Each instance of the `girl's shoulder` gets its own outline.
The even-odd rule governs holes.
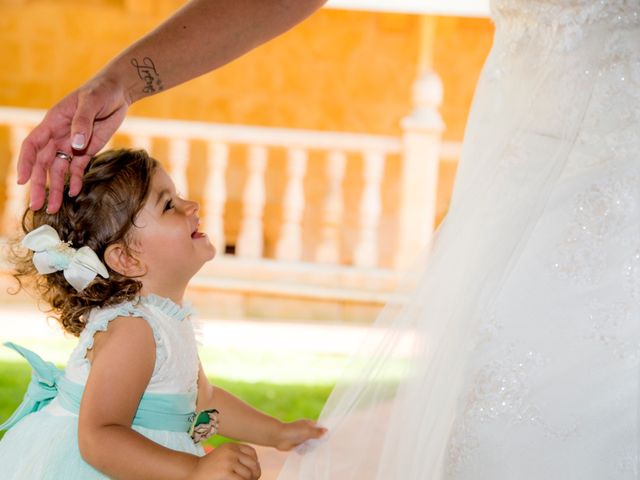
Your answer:
[[[119,317],[141,317],[150,325],[156,345],[156,366],[150,385],[158,384],[160,389],[166,387],[168,383],[167,379],[171,380],[171,373],[175,368],[165,369],[166,365],[173,363],[171,358],[184,359],[192,356],[196,359],[194,364],[197,372],[197,347],[193,327],[190,320],[193,310],[189,305],[181,306],[168,299],[154,295],[136,297],[135,299],[112,305],[93,308],[89,314],[84,329],[80,335],[78,344],[70,356],[67,368],[67,375],[70,379],[79,383],[85,383],[90,369],[90,364],[86,357],[87,351],[93,347],[94,338],[97,333],[107,331],[111,322]],[[192,365],[188,365],[189,369],[185,378],[191,378]]]

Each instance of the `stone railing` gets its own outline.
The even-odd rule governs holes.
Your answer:
[[[371,303],[385,300],[378,293],[392,291],[396,276],[430,239],[435,221],[438,168],[441,158],[456,158],[458,145],[441,143],[442,122],[438,110],[442,95],[439,78],[431,72],[425,72],[414,85],[415,110],[402,121],[403,135],[398,137],[205,123],[128,117],[108,147],[144,148],[161,161],[174,180],[180,195],[199,201],[201,221],[221,254],[215,275],[206,269],[196,284],[237,291],[251,290],[273,295],[279,288],[274,280],[286,278],[288,287],[303,297],[346,299]],[[17,157],[22,140],[44,115],[43,110],[0,108],[0,142],[7,137],[10,158],[4,160],[5,200],[0,205],[2,216],[2,235],[6,236],[16,229],[18,217],[27,204],[27,187],[15,185]],[[220,281],[220,271],[229,281]],[[313,271],[318,279],[314,284]]]
[[[215,124],[199,122],[135,118],[127,118],[109,146],[144,148],[164,163],[182,196],[200,200],[204,227],[216,244],[218,250],[244,258],[271,258],[275,260],[351,265],[357,267],[401,268],[428,242],[433,231],[442,122],[436,108],[441,94],[437,79],[425,77],[415,88],[416,109],[403,122],[404,135],[400,137]],[[26,188],[15,184],[15,172],[19,146],[29,130],[39,122],[45,112],[31,109],[0,108],[0,128],[7,128],[11,161],[5,162],[6,196],[2,210],[2,229],[5,234],[14,229],[19,214],[26,204]],[[280,223],[267,228],[265,214],[268,204]],[[243,163],[242,167],[234,167],[235,175],[228,170],[233,161]],[[224,220],[231,218],[233,225],[227,227]],[[352,171],[347,183],[347,169]]]

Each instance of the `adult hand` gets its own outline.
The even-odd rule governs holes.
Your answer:
[[[98,75],[64,98],[47,112],[43,120],[23,141],[18,162],[18,184],[24,184],[31,179],[30,209],[38,210],[44,206],[48,173],[49,181],[49,194],[47,204],[47,213],[56,213],[61,205],[66,173],[70,173],[69,196],[76,196],[82,187],[82,177],[86,166],[93,155],[102,149],[123,121],[130,103],[124,88],[115,80],[108,79],[105,75]],[[72,161],[56,156],[57,151],[73,155]]]
[[[24,184],[31,178],[31,209],[38,210],[44,205],[47,173],[49,177],[48,213],[58,212],[62,200],[65,173],[71,173],[69,194],[74,197],[81,189],[83,172],[90,158],[102,148],[120,125],[130,104],[139,99],[167,89],[217,68],[294,26],[322,6],[326,0],[222,0],[213,2],[209,0],[191,0],[154,30],[130,46],[117,56],[98,74],[53,107],[38,126],[23,142],[18,162],[18,183]],[[64,158],[55,156],[57,151],[75,155],[70,163]],[[159,83],[161,88],[148,88]],[[145,67],[141,71],[137,62]]]
[[[258,480],[261,474],[260,467],[255,449],[245,444],[227,443],[217,447],[211,452],[204,456],[199,458],[197,467],[193,473],[189,478],[193,480]]]

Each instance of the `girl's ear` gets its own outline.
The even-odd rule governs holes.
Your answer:
[[[144,268],[140,261],[136,258],[120,243],[108,245],[105,251],[104,257],[107,264],[111,269],[127,277],[136,277],[144,274]]]

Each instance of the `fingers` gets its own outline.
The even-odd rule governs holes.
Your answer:
[[[90,93],[80,93],[78,99],[78,104],[71,123],[71,145],[74,150],[81,151],[85,150],[91,137],[93,125],[98,112],[102,106],[97,104],[94,96]]]
[[[72,197],[78,195],[82,187],[82,181],[85,169],[90,160],[90,156],[88,155],[74,157],[69,167],[70,171],[70,180],[69,195]]]
[[[312,433],[312,438],[318,439],[325,435],[328,430],[327,429],[323,427],[315,426]]]
[[[230,478],[242,480],[255,480],[259,479],[261,475],[261,471],[257,456],[255,449],[248,445],[243,444],[227,443],[216,448],[212,454],[211,460],[217,461],[218,458],[222,463],[217,463],[216,472],[222,474],[226,480],[223,472],[226,471]]]
[[[21,147],[18,160],[18,184],[24,184],[29,180],[39,152],[46,147],[52,137],[50,129],[48,126],[46,117],[34,130],[32,130],[23,141]]]
[[[242,470],[246,476],[247,480],[254,480],[260,478],[261,474],[261,470],[260,465],[258,461],[257,454],[254,449],[245,445],[241,446],[246,448],[241,450],[242,454],[238,458],[239,462],[239,467],[242,467],[241,471],[236,469],[236,473],[240,474]],[[246,449],[251,450],[247,453]]]
[[[255,477],[253,473],[247,466],[243,465],[241,462],[236,464],[233,468],[233,473],[239,476],[241,479],[246,480],[253,480],[260,477]]]
[[[39,210],[44,205],[45,199],[45,190],[47,178],[47,174],[49,167],[55,156],[55,148],[52,142],[48,142],[43,148],[38,151],[31,173],[30,209],[35,210]]]
[[[25,184],[31,176],[31,173],[36,160],[38,148],[36,146],[30,134],[24,140],[21,146],[19,155],[17,168],[18,174],[17,182],[21,185]]]
[[[57,212],[61,206],[64,192],[65,175],[69,169],[69,161],[54,155],[53,160],[49,168],[49,176],[50,182],[49,193],[47,201],[47,213],[52,214]]]
[[[258,460],[257,454],[256,450],[252,447],[248,445],[244,444],[236,444],[238,447],[239,451],[248,456],[252,458],[256,461]]]

